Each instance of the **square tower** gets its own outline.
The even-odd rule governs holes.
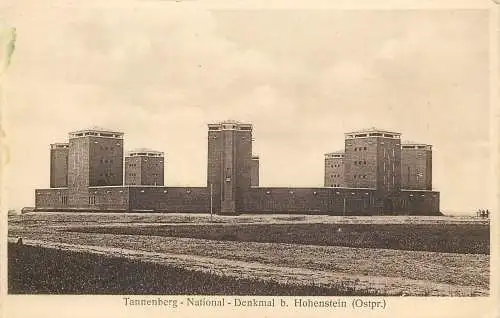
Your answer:
[[[408,142],[404,142],[402,145],[402,167],[401,174],[402,182],[401,186],[403,189],[414,190],[432,190],[432,146],[427,144]]]
[[[254,187],[259,187],[259,168],[260,170],[259,163],[259,156],[254,156],[256,155],[252,156],[251,178],[251,186]]]
[[[244,192],[251,187],[252,153],[252,125],[233,121],[227,121],[208,125],[208,159],[207,186],[212,188],[213,210],[224,214],[234,214],[242,207]]]
[[[158,151],[147,149],[136,149],[128,152],[125,158],[125,185],[143,185],[164,186],[164,153]]]
[[[123,185],[123,133],[96,127],[69,133],[68,175],[68,186],[70,193],[70,205],[85,208],[97,203],[90,199],[88,195],[88,187],[93,186],[112,186]]]
[[[327,153],[325,154],[324,187],[345,187],[344,176],[344,151],[336,151],[338,152]]]
[[[68,187],[68,165],[69,143],[56,143],[50,145],[50,187],[53,188]]]
[[[401,148],[400,133],[393,132],[372,128],[370,129],[347,133],[345,135],[345,154],[344,158],[345,182],[347,187],[364,188],[375,188],[379,194],[385,195],[391,193],[395,193],[401,189]]]

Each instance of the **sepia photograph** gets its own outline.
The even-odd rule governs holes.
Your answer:
[[[2,206],[5,225],[2,287],[8,296],[114,295],[124,307],[135,306],[237,308],[243,307],[354,308],[385,309],[391,298],[490,299],[493,287],[491,262],[493,222],[498,209],[498,146],[492,62],[499,50],[492,44],[493,5],[474,8],[357,8],[204,6],[194,1],[140,1],[75,3],[63,1],[0,5],[2,160]]]

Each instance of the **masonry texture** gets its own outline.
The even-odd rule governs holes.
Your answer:
[[[207,185],[203,187],[169,187],[164,185],[164,172],[165,158],[162,152],[142,148],[128,152],[124,159],[123,133],[100,128],[93,128],[70,133],[68,146],[55,149],[51,146],[51,188],[34,190],[36,211],[80,211],[192,213],[214,212],[219,214],[266,213],[352,215],[404,214],[419,215],[439,215],[439,192],[432,191],[432,155],[428,144],[425,148],[405,148],[401,144],[399,133],[381,130],[374,128],[345,134],[344,150],[326,154],[324,187],[299,188],[291,187],[260,187],[259,178],[260,162],[258,156],[252,156],[253,128],[251,124],[231,121],[208,125]],[[67,185],[63,184],[67,174]]]
[[[164,153],[148,149],[141,148],[143,149],[136,149],[128,153],[125,158],[125,185],[149,185],[164,186]]]
[[[68,165],[69,143],[57,143],[55,144],[51,144],[50,153],[50,188],[68,187]]]
[[[251,186],[254,187],[259,187],[259,168],[260,170],[259,163],[259,158],[258,156],[254,156],[252,157],[251,174]]]
[[[338,152],[329,153],[325,154],[324,182],[324,187],[345,187],[344,174],[344,151],[336,151]]]
[[[345,135],[345,178],[346,186],[355,188],[360,187],[372,187],[377,189],[381,193],[388,193],[400,191],[401,185],[400,179],[401,171],[401,153],[400,134],[392,132],[383,131],[375,129],[367,130],[349,133]]]
[[[286,213],[309,214],[350,215],[369,215],[373,213],[372,207],[375,193],[374,189],[320,188],[285,188],[254,188],[247,192],[245,198],[246,213]]]
[[[244,209],[242,205],[243,201],[243,195],[251,186],[252,154],[252,125],[232,121],[222,122],[223,123],[209,125],[208,147],[207,184],[213,188],[213,197],[217,203],[214,210],[229,214],[233,214]]]
[[[432,146],[425,144],[405,143],[402,147],[402,163],[403,161],[401,172],[402,186],[404,189],[421,190],[432,190]]]

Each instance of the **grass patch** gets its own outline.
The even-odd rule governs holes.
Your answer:
[[[142,262],[119,257],[111,257],[93,254],[30,246],[21,246],[9,243],[8,248],[8,294],[100,294],[117,295],[130,294],[167,295],[235,295],[286,296],[294,295],[299,296],[325,296],[329,295],[348,296],[356,295],[361,296],[380,295],[380,291],[372,289],[360,289],[353,286],[347,286],[341,283],[331,287],[313,285],[301,285],[290,283],[284,283],[268,280],[241,279],[220,274],[214,274],[195,271],[159,264]]]
[[[136,226],[83,227],[68,229],[67,231],[78,232],[135,235],[148,235],[205,239],[223,241],[233,241],[279,243],[370,248],[377,248],[470,254],[490,254],[489,224],[224,224],[184,224],[182,225]]]

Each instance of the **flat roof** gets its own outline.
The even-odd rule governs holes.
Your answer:
[[[245,123],[234,120],[226,120],[224,121],[220,121],[222,122],[208,124],[209,130],[211,129],[214,130],[214,128],[220,128],[218,129],[224,130],[239,129],[244,128],[244,130],[252,130],[254,126],[250,123]]]
[[[401,143],[402,145],[407,146],[433,146],[430,144],[418,142],[407,140],[403,140]]]
[[[345,135],[345,139],[357,139],[362,138],[379,137],[384,138],[397,139],[399,140],[401,136],[401,133],[372,127],[373,128],[369,128],[356,131],[349,132],[344,134]]]
[[[343,155],[345,154],[345,150],[340,150],[336,151],[323,154],[326,156],[333,155]]]
[[[69,148],[69,143],[52,143],[54,144],[50,144],[51,149],[62,149]]]
[[[366,128],[358,130],[345,133],[346,134],[352,134],[363,133],[376,132],[392,134],[401,135],[401,133],[389,130],[381,129],[374,127],[369,127],[371,128]]]
[[[90,136],[95,137],[111,138],[118,139],[123,139],[124,133],[118,131],[107,129],[100,127],[95,126],[89,128],[75,131],[69,132],[69,137],[70,139],[74,138]]]
[[[137,149],[133,149],[126,152],[126,156],[151,156],[162,157],[164,156],[164,152],[158,151],[152,149],[144,148],[135,148]]]
[[[70,132],[70,134],[80,133],[89,132],[100,132],[118,134],[123,134],[123,132],[118,131],[97,126],[94,126],[75,131]]]

